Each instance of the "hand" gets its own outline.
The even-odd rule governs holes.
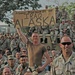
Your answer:
[[[27,72],[23,75],[32,75],[32,73],[31,72]]]
[[[20,69],[20,72],[24,71],[23,70],[22,66]]]
[[[44,70],[42,66],[40,66],[35,70],[39,73],[42,72]]]

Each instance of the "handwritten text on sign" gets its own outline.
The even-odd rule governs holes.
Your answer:
[[[38,10],[34,11],[36,10],[28,11],[14,11],[14,21],[15,27],[19,26],[17,27],[30,26],[38,26],[38,25],[42,26],[43,24],[43,26],[48,25],[52,25],[56,23],[55,10],[56,9],[50,9],[46,10]]]

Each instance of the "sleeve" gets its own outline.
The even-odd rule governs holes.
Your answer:
[[[56,75],[55,70],[53,63],[52,62],[50,73],[50,75]]]

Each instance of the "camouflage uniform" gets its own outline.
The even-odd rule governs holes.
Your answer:
[[[20,47],[21,48],[27,47],[26,46],[26,44],[25,44],[21,41],[19,45]]]
[[[13,75],[14,74],[15,75],[17,67],[18,67],[18,64],[14,62],[14,64],[12,68],[9,64],[9,63],[3,67],[9,67]],[[11,55],[9,55],[8,58],[8,60],[14,60],[15,62],[15,58]]]
[[[10,64],[5,65],[5,67],[9,67],[13,75],[14,74],[15,75],[16,74],[16,70],[18,65],[19,64],[15,63],[13,68],[8,65]]]
[[[4,56],[0,57],[0,75],[1,75],[3,69],[5,65],[4,61],[5,61],[4,57],[2,57]],[[1,53],[0,56],[2,55]]]
[[[6,41],[6,45],[9,50],[10,48],[11,38],[9,37],[7,37]]]
[[[28,66],[27,62],[23,68],[22,64],[20,64],[17,68],[16,75],[24,75],[25,72],[27,72]],[[20,70],[22,67],[22,73]]]
[[[0,75],[1,75],[4,65],[5,66],[2,62],[2,60],[0,60]]]
[[[61,14],[61,19],[64,19],[65,20],[69,18],[68,15],[69,17],[67,10],[66,12],[65,8],[63,8]]]
[[[10,47],[11,47],[12,54],[14,57],[16,53],[19,49],[19,40],[18,39],[14,39],[11,41]]]
[[[58,23],[59,25],[61,17],[61,13],[58,7],[56,7],[56,23]]]
[[[6,40],[3,35],[0,39],[0,48],[1,50],[5,50],[6,46]]]
[[[66,24],[64,19],[63,21],[60,25],[59,27],[60,33],[60,40],[63,35],[64,35],[63,30],[66,29],[67,30],[68,23],[67,22]],[[63,22],[64,22],[64,23],[63,24]]]
[[[54,59],[51,69],[51,74],[49,75],[75,75],[75,53],[73,52],[69,59],[65,62],[64,58],[63,58],[62,54],[58,57],[55,59]]]
[[[54,44],[54,39],[55,31],[53,30],[51,30],[50,35],[52,44],[53,42]]]

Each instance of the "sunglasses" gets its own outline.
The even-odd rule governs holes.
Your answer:
[[[72,43],[70,42],[63,42],[60,44],[65,45],[70,45]]]

